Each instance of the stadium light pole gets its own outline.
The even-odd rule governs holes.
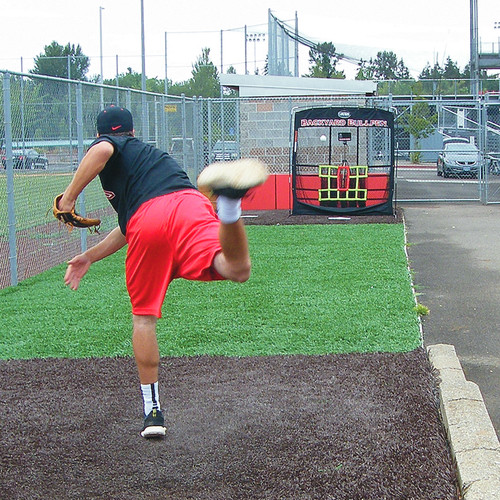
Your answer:
[[[220,38],[221,56],[221,61],[220,72],[222,75],[223,71],[223,31],[221,28],[220,34]]]
[[[141,0],[140,4],[141,6],[141,49],[142,71],[141,83],[142,95],[141,104],[142,102],[142,130],[143,140],[148,141],[149,139],[148,115],[147,110],[147,101],[145,92],[146,90],[146,73],[145,50],[145,40],[144,17],[144,0]]]
[[[103,43],[102,20],[102,12],[105,8],[101,6],[99,8],[99,19],[100,41],[100,85],[101,83],[100,92],[100,99],[101,109],[105,108],[104,107],[103,85]]]
[[[256,46],[257,42],[263,41],[264,43],[265,39],[265,33],[248,33],[250,34],[246,34],[246,42],[253,42],[254,44],[254,71],[255,75],[257,73],[256,56]]]
[[[244,48],[245,58],[244,56],[245,64],[245,70],[244,72],[246,76],[248,74],[247,57],[247,47],[248,43],[247,32],[247,25],[245,25],[244,27],[244,31],[245,43]]]
[[[295,64],[294,75],[295,77],[299,77],[299,48],[298,35],[299,37],[298,28],[298,15],[296,10],[295,15],[295,37],[296,37],[294,46],[295,50]]]
[[[102,12],[105,8],[101,6],[99,8],[99,16],[100,36],[100,82],[102,85],[103,81],[103,40],[102,19]]]
[[[477,0],[470,0],[470,62],[471,94],[477,99],[479,92],[479,51],[478,28],[478,4]]]
[[[142,70],[141,87],[142,91],[146,91],[146,81],[145,58],[145,41],[144,18],[144,0],[141,0],[141,52]]]
[[[164,47],[165,57],[164,55],[165,63],[165,74],[164,91],[167,96],[168,94],[168,70],[167,51],[167,32],[165,32],[164,35]]]
[[[495,21],[494,24],[494,29],[500,29],[500,21]],[[500,56],[500,37],[499,35],[497,45],[497,49]],[[500,73],[498,77],[499,83],[499,89],[498,87],[499,94],[500,96]]]

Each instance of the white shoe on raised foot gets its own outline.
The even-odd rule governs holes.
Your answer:
[[[249,189],[256,187],[264,183],[268,177],[268,170],[265,164],[256,159],[242,159],[229,162],[218,162],[208,165],[200,174],[198,178],[198,187],[200,191],[207,193],[211,193],[218,196],[221,195],[235,199],[243,198]]]

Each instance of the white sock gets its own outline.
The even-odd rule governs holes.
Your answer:
[[[217,213],[219,218],[222,223],[229,224],[233,223],[239,220],[241,213],[241,199],[235,199],[220,195],[217,199]]]
[[[143,399],[144,409],[144,413],[146,417],[153,409],[161,409],[160,405],[158,385],[158,382],[151,384],[141,384],[141,390]]]

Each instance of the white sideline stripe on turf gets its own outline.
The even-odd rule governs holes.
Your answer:
[[[431,182],[446,183],[451,183],[456,184],[460,183],[467,184],[477,184],[479,180],[472,180],[474,179],[466,180],[461,180],[457,179],[455,180],[433,179],[398,179],[398,182],[401,181],[412,183],[427,183]]]

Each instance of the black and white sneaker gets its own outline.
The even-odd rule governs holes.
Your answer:
[[[218,196],[221,195],[235,199],[243,198],[246,194],[248,190],[264,183],[268,177],[267,167],[260,161],[256,159],[241,159],[236,161],[226,162],[218,162],[208,165],[200,174],[198,178],[198,186],[199,190],[205,193],[211,193]]]
[[[145,417],[143,430],[141,432],[141,436],[145,438],[156,438],[165,436],[166,432],[166,429],[164,425],[164,419],[163,415],[161,411],[157,409],[154,409]]]

